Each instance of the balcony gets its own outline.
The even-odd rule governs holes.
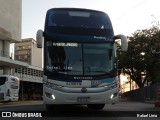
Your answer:
[[[0,53],[0,66],[6,66],[15,68],[16,67],[28,67],[29,66],[28,63],[21,62],[13,59],[14,58],[12,53],[11,55],[9,52],[8,52],[1,50]]]

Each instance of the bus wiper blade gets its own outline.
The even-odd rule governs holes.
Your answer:
[[[95,70],[93,71],[94,70],[88,72],[95,72],[102,73],[110,75],[113,73],[102,70]]]
[[[73,70],[61,70],[58,72],[81,72],[83,71]]]
[[[102,70],[93,70],[89,72],[99,72],[108,73],[106,71]]]
[[[81,72],[83,71],[73,70],[67,70],[70,72]]]

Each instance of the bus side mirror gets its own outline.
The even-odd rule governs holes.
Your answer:
[[[114,36],[114,40],[119,39],[121,39],[121,50],[123,51],[127,51],[128,49],[128,42],[127,37],[121,34],[119,35]]]
[[[42,48],[43,36],[43,30],[39,29],[41,30],[38,30],[36,36],[37,44],[37,48]]]

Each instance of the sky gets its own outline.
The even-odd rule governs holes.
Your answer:
[[[76,8],[84,8],[98,10],[102,11],[108,14],[112,22],[113,27],[115,35],[119,34],[123,34],[127,36],[131,36],[136,30],[140,30],[144,29],[149,28],[152,26],[152,22],[155,21],[159,21],[160,19],[160,15],[159,13],[160,9],[159,5],[160,1],[158,0],[22,0],[22,38],[32,38],[36,39],[36,33],[38,29],[40,29],[44,30],[44,23],[45,19],[46,11],[51,8],[57,8],[61,7],[65,8],[69,7]]]

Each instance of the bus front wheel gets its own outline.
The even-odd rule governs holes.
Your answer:
[[[87,104],[88,108],[90,108],[96,110],[102,110],[104,108],[105,104]]]

